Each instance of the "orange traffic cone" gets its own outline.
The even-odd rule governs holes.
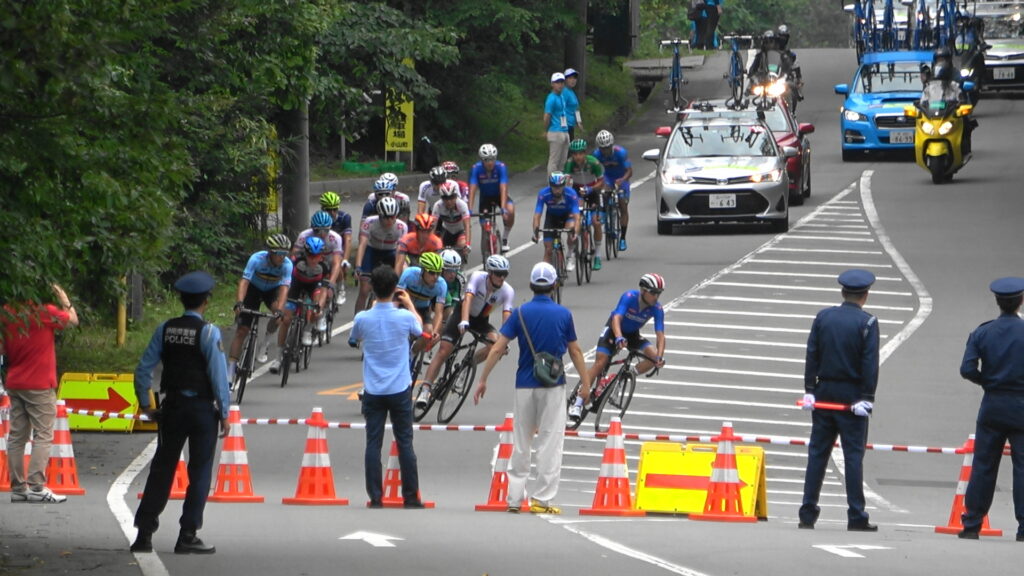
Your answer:
[[[493,468],[492,480],[487,503],[474,506],[476,511],[506,511],[508,507],[508,476],[507,471],[513,448],[512,432],[513,428],[513,413],[507,413],[500,429],[498,452]]]
[[[968,483],[970,479],[973,462],[975,435],[971,433],[967,440],[960,450],[964,453],[964,457],[948,523],[946,526],[936,526],[934,529],[936,533],[949,534],[957,534],[963,530],[962,515],[966,510],[964,500]],[[990,528],[988,516],[983,517],[982,526],[979,533],[986,536],[1002,536],[1002,530]]]
[[[8,460],[7,441],[9,430],[9,421],[10,399],[5,393],[0,396],[0,491],[10,491],[10,476]]]
[[[58,400],[56,404],[56,422],[54,428],[49,462],[47,468],[47,484],[54,493],[66,495],[84,495],[85,491],[79,484],[70,431],[64,400]]]
[[[251,476],[248,463],[246,446],[242,430],[240,408],[234,404],[229,410],[229,432],[223,443],[214,492],[208,499],[214,502],[238,502],[259,503],[264,501],[264,497],[254,494]]]
[[[646,511],[633,509],[624,445],[624,438],[619,417],[612,417],[607,437],[594,499],[592,507],[578,510],[581,515],[640,516],[646,516]]]
[[[308,427],[307,438],[295,496],[291,498],[283,498],[281,503],[291,505],[348,505],[349,500],[336,497],[332,470],[330,464],[328,447],[326,437],[326,424],[321,407],[314,407],[311,417],[306,422]]]
[[[737,438],[734,434],[731,422],[724,422],[720,435],[712,440],[718,442],[715,459],[712,465],[712,472],[703,513],[690,514],[689,518],[697,520],[736,522],[757,522],[757,517],[752,514],[744,514],[740,490],[741,486],[733,443]]]
[[[400,469],[398,458],[398,453],[397,442],[393,441],[391,447],[386,471],[384,479],[384,493],[381,501],[384,507],[391,508],[399,508],[404,506],[404,499],[402,495],[402,487]],[[425,508],[435,508],[435,502],[424,501],[420,499]],[[368,507],[371,503],[367,502]]]
[[[173,500],[180,500],[184,499],[187,491],[188,484],[189,484],[186,464],[184,458],[184,450],[179,456],[179,460],[177,464],[169,498]],[[138,499],[143,498],[144,492],[137,492]]]

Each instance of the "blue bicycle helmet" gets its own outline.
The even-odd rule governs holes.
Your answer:
[[[562,172],[551,172],[549,179],[549,185],[553,187],[563,187],[567,185],[568,180],[568,176]]]
[[[333,219],[330,214],[322,210],[316,212],[311,219],[311,228],[327,228],[331,227],[333,223]]]
[[[304,245],[305,251],[307,255],[318,255],[323,252],[325,245],[324,241],[320,238],[316,236],[311,236],[306,239]]]
[[[395,188],[395,184],[389,180],[382,177],[375,181],[373,187],[374,191],[377,193],[385,192],[389,193],[393,192]]]

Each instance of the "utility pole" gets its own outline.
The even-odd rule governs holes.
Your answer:
[[[565,49],[567,67],[572,67],[579,72],[579,80],[574,90],[582,103],[586,94],[587,79],[586,60],[586,39],[588,26],[587,22],[588,14],[588,0],[567,0],[568,7],[576,13],[577,29],[566,36]]]
[[[298,107],[291,110],[284,110],[279,120],[279,133],[282,141],[287,143],[287,148],[281,157],[282,163],[282,211],[284,232],[293,238],[300,232],[307,228],[310,220],[309,207],[309,139],[308,102],[304,102]]]

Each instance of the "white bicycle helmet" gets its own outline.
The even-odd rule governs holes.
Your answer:
[[[447,173],[442,166],[434,166],[429,172],[429,181],[434,184],[440,184],[444,183],[447,178]]]
[[[455,271],[460,269],[462,265],[462,260],[458,252],[452,249],[446,249],[439,253],[444,263],[444,270]]]
[[[661,275],[654,273],[647,273],[642,276],[639,282],[639,287],[649,291],[662,292],[665,288],[665,281]]]
[[[394,217],[398,215],[399,211],[399,203],[393,196],[386,196],[378,200],[376,204],[376,210],[378,215],[385,217]]]
[[[496,272],[501,271],[508,272],[510,265],[508,260],[506,257],[499,255],[490,255],[485,263],[485,267],[488,272]]]
[[[450,198],[459,196],[460,192],[458,183],[452,180],[447,180],[439,186],[439,194],[441,198]]]
[[[605,130],[601,130],[596,136],[596,143],[598,147],[602,148],[611,147],[614,143],[614,136],[609,131]]]
[[[398,176],[391,172],[386,172],[381,174],[378,180],[390,184],[392,188],[397,188],[399,181]]]
[[[481,145],[478,153],[481,160],[494,160],[497,158],[498,152],[497,148],[492,144],[486,143]]]

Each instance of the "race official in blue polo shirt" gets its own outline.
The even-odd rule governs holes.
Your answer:
[[[1010,442],[1013,467],[1013,495],[1015,514],[1018,521],[1016,540],[1024,543],[1024,320],[1019,315],[1024,293],[1024,278],[1011,277],[994,280],[990,286],[1000,310],[1000,316],[977,327],[969,336],[960,370],[961,377],[983,387],[984,394],[977,417],[973,463],[971,475],[965,494],[965,512],[962,516],[963,531],[959,533],[959,538],[978,539],[982,524],[992,504],[1001,457],[1006,441]]]
[[[152,535],[159,526],[159,516],[166,506],[178,461],[186,442],[189,448],[188,485],[179,521],[180,531],[174,551],[179,554],[212,554],[216,547],[204,543],[195,533],[203,526],[204,511],[211,483],[212,470],[219,428],[221,438],[230,431],[227,419],[229,403],[227,369],[219,328],[203,319],[215,281],[208,273],[199,271],[184,275],[174,284],[185,310],[182,316],[168,320],[157,327],[136,369],[134,385],[140,408],[145,414],[158,421],[158,442],[140,504],[134,519],[138,532],[130,550],[137,553],[152,552]],[[155,367],[162,362],[161,391],[164,396],[158,413],[150,405],[149,396]]]
[[[560,514],[560,509],[551,503],[558,491],[566,416],[565,379],[563,375],[554,386],[546,387],[534,375],[534,350],[551,354],[560,360],[567,351],[582,381],[580,393],[585,399],[589,397],[591,384],[582,351],[578,344],[571,311],[550,299],[550,294],[557,282],[557,273],[552,265],[541,261],[532,268],[530,280],[534,298],[521,306],[507,319],[500,330],[497,341],[490,351],[474,396],[474,402],[479,403],[486,393],[488,377],[512,339],[517,338],[520,351],[515,383],[513,451],[509,466],[508,512],[519,512],[531,466],[531,444],[536,453],[537,484],[530,498],[530,512]]]
[[[350,336],[350,346],[362,341],[364,391],[362,403],[362,412],[366,420],[365,481],[371,508],[382,508],[383,486],[381,455],[386,419],[390,417],[398,450],[404,504],[405,508],[424,508],[419,496],[417,459],[413,447],[413,414],[409,352],[409,338],[419,338],[422,332],[422,324],[409,295],[404,291],[396,290],[399,278],[392,267],[382,264],[371,272],[370,283],[377,300],[373,307],[356,314]]]
[[[877,318],[862,310],[875,277],[869,270],[851,269],[839,275],[838,280],[842,288],[843,304],[820,310],[812,324],[806,350],[804,410],[813,410],[802,506],[799,511],[799,529],[813,529],[820,512],[818,501],[828,462],[837,437],[841,439],[845,465],[845,479],[848,507],[847,530],[875,533],[877,526],[869,523],[863,488],[863,459],[865,451],[869,417],[872,411],[879,370],[879,332]],[[850,406],[845,410],[814,409],[817,400]]]

